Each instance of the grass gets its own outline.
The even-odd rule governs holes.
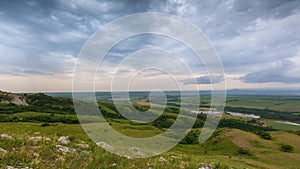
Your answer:
[[[300,144],[299,142],[300,136],[283,132],[270,132],[274,140],[265,140],[254,134],[234,129],[218,129],[215,133],[213,137],[203,144],[186,145],[180,144],[169,151],[154,157],[142,159],[129,159],[112,154],[96,146],[87,136],[83,131],[80,125],[76,124],[52,124],[46,127],[41,127],[41,123],[0,123],[0,133],[5,133],[14,137],[14,140],[10,140],[0,139],[0,147],[8,151],[7,154],[0,154],[0,167],[2,168],[8,165],[18,167],[47,168],[146,168],[150,167],[155,168],[197,168],[201,167],[201,163],[209,163],[222,168],[230,167],[235,168],[283,168],[287,165],[291,168],[295,168],[299,167],[300,158]],[[124,124],[117,122],[112,122],[112,126],[119,130],[132,136],[141,136],[137,134],[146,131],[143,137],[147,137],[160,132],[158,129],[147,126],[142,127],[134,125]],[[55,145],[59,144],[57,142],[58,136],[66,135],[72,138],[72,142],[65,146],[76,149],[75,153],[64,154],[57,151]],[[283,144],[293,145],[294,149],[292,153],[281,152],[279,146]],[[33,136],[43,136],[51,138],[50,142],[45,141],[33,142],[28,139]],[[82,141],[86,142],[91,146],[86,149],[77,147],[76,144]],[[160,156],[166,158],[169,162],[163,162],[159,161]],[[239,154],[241,148],[247,153]],[[34,157],[34,153],[39,153],[38,157]]]
[[[277,97],[271,96],[228,96],[227,99],[226,106],[235,107],[253,108],[262,109],[268,109],[277,111],[290,112],[299,112],[300,108],[300,98],[297,96],[275,96]]]
[[[275,120],[264,119],[263,121],[268,125],[273,127],[275,129],[284,131],[293,130],[300,130],[300,126],[293,125],[289,124],[282,123]]]
[[[177,157],[172,157],[175,153],[166,153],[161,156],[164,157],[170,161],[168,163],[160,162],[159,160],[160,156],[144,159],[128,159],[114,155],[98,147],[88,138],[79,125],[58,124],[46,127],[40,127],[40,123],[0,123],[0,133],[6,133],[13,136],[15,140],[8,140],[0,139],[0,147],[8,151],[9,153],[1,156],[0,167],[4,167],[8,165],[20,167],[45,168],[146,168],[151,166],[157,168],[195,168],[200,167],[198,160],[189,158],[189,155],[180,153]],[[77,153],[64,154],[56,151],[57,138],[62,135],[67,135],[75,139],[73,142],[67,145],[70,148],[75,148]],[[53,139],[49,142],[44,141],[34,142],[29,141],[29,137],[42,135]],[[82,141],[88,142],[91,148],[85,149],[81,149],[75,146],[75,143],[79,143]],[[40,157],[33,157],[33,153],[38,153]],[[179,147],[180,152],[184,150]],[[114,162],[117,165],[114,167]]]
[[[227,137],[231,138],[235,144],[241,147],[245,148],[254,154],[256,161],[262,162],[269,165],[275,165],[269,168],[280,168],[280,166],[284,168],[299,168],[300,155],[299,152],[300,145],[299,141],[300,137],[296,135],[280,131],[270,132],[273,139],[269,140],[262,139],[258,136],[253,134],[234,129],[226,133]],[[287,144],[291,145],[295,148],[292,153],[281,152],[281,144]]]
[[[285,96],[281,95],[283,96],[227,96],[226,99],[226,106],[231,107],[256,108],[254,109],[266,109],[285,112],[294,112],[299,113],[300,111],[300,97],[298,96]],[[211,98],[207,96],[202,96],[201,99],[201,106],[210,106],[210,100]],[[181,102],[175,101],[171,101],[172,105],[176,105],[179,106]]]
[[[179,144],[163,154],[149,158],[137,159],[130,159],[112,154],[97,146],[87,135],[79,124],[64,124],[56,122],[76,122],[76,115],[69,113],[62,113],[58,114],[45,112],[43,113],[31,112],[36,109],[21,113],[17,111],[13,114],[4,114],[0,117],[13,117],[14,122],[0,123],[0,134],[5,133],[14,137],[14,140],[7,140],[0,137],[0,147],[8,152],[6,153],[0,149],[0,169],[8,166],[12,166],[20,168],[24,167],[39,168],[194,168],[200,168],[203,163],[211,164],[217,168],[269,168],[273,169],[287,168],[296,169],[300,168],[300,136],[291,133],[283,132],[285,130],[300,130],[299,126],[279,123],[275,120],[261,119],[267,124],[275,128],[283,131],[270,131],[271,140],[266,140],[253,133],[236,129],[229,129],[224,127],[236,126],[238,124],[245,128],[249,128],[249,124],[258,125],[259,120],[256,122],[249,118],[245,118],[226,115],[225,114],[220,124],[225,124],[224,122],[231,122],[222,128],[218,128],[214,133],[212,137],[202,144],[198,144],[194,142],[190,144]],[[300,98],[295,96],[229,96],[227,100],[227,106],[276,110],[286,116],[286,112],[293,112],[296,117],[299,113],[300,107]],[[138,138],[145,138],[154,136],[164,132],[164,127],[155,126],[151,123],[140,124],[126,120],[121,118],[117,119],[118,115],[110,102],[104,103],[99,103],[102,110],[106,112],[109,125],[118,132],[127,136]],[[89,134],[94,131],[105,129],[98,126],[104,123],[99,122],[97,116],[80,116],[84,122],[89,122],[84,125],[89,127],[87,132]],[[57,139],[61,136],[69,136],[72,141],[65,146],[71,149],[76,149],[76,152],[64,153],[57,151],[56,145],[60,144]],[[177,114],[171,109],[163,113],[167,119],[160,121],[164,124],[177,118]],[[43,140],[35,142],[29,139],[34,136],[41,136],[50,138],[50,141]],[[149,105],[144,100],[140,101],[136,99],[137,107],[143,109]],[[294,151],[288,152],[281,152],[282,145],[291,145]],[[82,143],[83,140],[90,146],[87,148],[78,147],[77,143]],[[98,137],[107,138],[112,134],[111,132],[104,132]],[[209,105],[209,98],[204,96],[201,104]],[[53,112],[60,112],[65,109],[69,110],[67,105]],[[172,98],[172,104],[176,106],[178,102],[178,98]],[[60,101],[57,100],[45,96],[45,104],[49,99],[56,102]],[[192,132],[200,132],[202,128],[194,128]],[[163,162],[159,160],[162,156],[169,162]],[[195,104],[195,100],[191,99],[187,104]],[[44,102],[41,102],[39,106],[43,107]],[[155,109],[152,113],[159,114]],[[160,105],[156,105],[153,107],[160,107]],[[38,95],[39,98],[45,95]],[[25,119],[31,122],[24,122]],[[122,140],[117,143],[124,143]]]

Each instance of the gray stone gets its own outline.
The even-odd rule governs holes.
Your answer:
[[[6,139],[12,140],[13,138],[14,137],[7,135],[9,134],[1,134],[0,137]]]
[[[65,146],[57,145],[56,146],[57,150],[65,154],[68,153],[72,152],[72,153],[76,152],[76,149],[69,148]]]
[[[201,169],[213,169],[213,165],[206,163],[201,163],[202,167],[198,168]]]
[[[170,162],[168,160],[163,157],[160,157],[159,160],[161,162],[166,162],[164,163]]]
[[[110,145],[104,142],[98,142],[95,144],[99,147],[103,148],[107,150],[113,150],[114,148]]]
[[[70,142],[69,137],[70,136],[62,136],[58,139],[58,143],[59,142],[62,144],[68,144]]]
[[[77,147],[84,148],[89,148],[89,145],[87,144],[76,144]]]
[[[32,141],[36,141],[34,142],[38,141],[42,141],[43,139],[43,137],[41,136],[34,136],[36,137],[32,137],[28,140]]]
[[[35,153],[37,152],[33,153],[33,155],[36,159],[37,158],[40,156],[39,153]]]
[[[4,149],[0,148],[0,152],[4,153],[4,154],[8,153],[8,151]]]

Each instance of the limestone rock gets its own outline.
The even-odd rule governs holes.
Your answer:
[[[13,138],[14,137],[7,135],[9,134],[1,134],[0,137],[6,139],[12,140]]]
[[[58,143],[59,142],[62,144],[68,144],[70,142],[69,137],[70,136],[62,136],[58,139]]]
[[[110,145],[104,142],[97,142],[97,144],[96,142],[97,146],[103,148],[107,150],[113,150],[113,147]]]

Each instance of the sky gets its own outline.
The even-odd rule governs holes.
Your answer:
[[[215,49],[223,64],[225,76],[215,75],[208,76],[202,63],[195,61],[194,53],[181,43],[169,37],[147,34],[131,37],[124,40],[111,49],[100,66],[96,80],[96,90],[110,90],[111,86],[109,80],[119,68],[121,78],[117,81],[118,85],[124,86],[122,79],[132,78],[132,90],[145,90],[157,87],[165,90],[176,89],[176,85],[168,75],[157,69],[155,70],[145,69],[148,63],[163,69],[172,69],[171,74],[181,75],[178,83],[186,90],[193,89],[195,85],[202,90],[210,89],[210,84],[217,84],[225,80],[227,89],[272,88],[299,89],[300,83],[300,1],[294,0],[253,0],[249,1],[239,0],[230,0],[226,1],[216,0],[201,1],[197,0],[168,0],[164,1],[154,0],[136,0],[90,1],[80,0],[60,1],[56,0],[50,1],[33,1],[12,0],[8,1],[0,1],[0,90],[15,92],[39,92],[72,91],[73,73],[80,52],[87,40],[98,30],[103,28],[107,24],[121,17],[132,14],[144,12],[160,12],[177,16],[191,23],[203,32]],[[192,76],[179,72],[183,66],[187,66],[195,72]],[[142,57],[131,54],[144,49],[151,49],[152,53],[147,53]],[[158,48],[170,52],[165,54],[158,52]],[[176,54],[176,58],[172,57],[170,53]]]

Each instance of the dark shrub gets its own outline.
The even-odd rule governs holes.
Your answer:
[[[293,150],[293,146],[286,144],[282,144],[281,147],[281,151],[286,152],[291,152]]]
[[[251,154],[249,150],[243,148],[239,148],[237,151],[237,154],[240,155],[251,155]]]
[[[42,127],[50,126],[50,124],[48,123],[42,123],[41,126]]]
[[[191,131],[190,131],[180,143],[183,144],[195,144],[199,143],[199,135],[197,131],[193,130]]]
[[[271,140],[272,139],[272,135],[271,137],[270,133],[262,131],[260,131],[256,133],[258,135],[262,138],[267,140]]]

